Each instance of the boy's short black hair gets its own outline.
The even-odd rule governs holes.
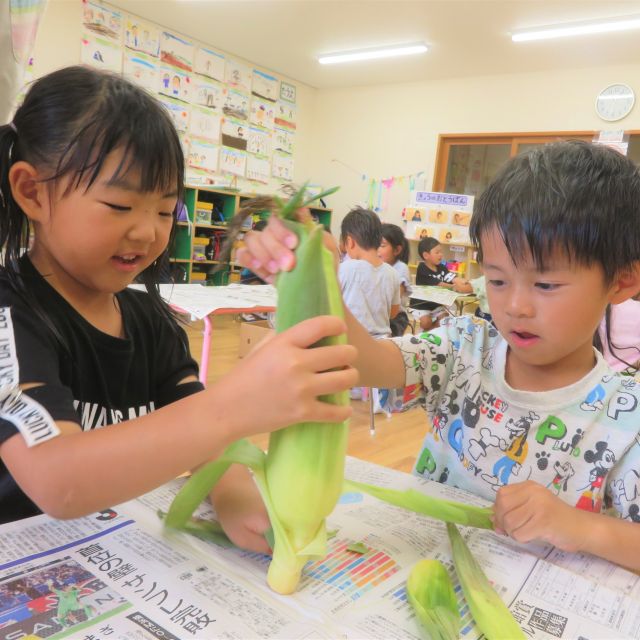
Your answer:
[[[380,246],[382,239],[382,224],[377,214],[370,210],[359,207],[353,207],[347,214],[342,221],[341,228],[341,236],[343,240],[349,235],[359,247],[363,249],[376,249]]]
[[[640,259],[640,171],[632,161],[614,150],[601,145],[574,140],[545,145],[510,159],[475,203],[470,229],[471,240],[479,247],[478,258],[482,260],[481,236],[485,233],[497,228],[515,264],[530,252],[538,269],[544,271],[545,265],[554,249],[564,250],[571,260],[588,266],[601,264],[607,284],[611,282],[616,275]]]
[[[420,240],[418,244],[418,251],[420,259],[422,259],[424,253],[429,252],[441,243],[436,238],[430,237],[425,237]]]

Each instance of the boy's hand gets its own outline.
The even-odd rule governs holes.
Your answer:
[[[244,238],[245,245],[236,252],[236,261],[256,274],[267,282],[273,283],[278,272],[291,270],[295,264],[295,256],[293,252],[298,243],[298,237],[284,225],[281,219],[272,214],[267,225],[262,232],[251,231],[246,234]],[[325,233],[324,241],[325,245],[334,255],[338,255],[337,248],[331,234]],[[305,221],[310,215],[307,209],[300,209],[298,213],[298,220]]]
[[[568,505],[543,486],[532,480],[502,487],[498,490],[494,508],[494,525],[496,532],[507,534],[515,540],[524,543],[537,540],[549,543],[564,551],[575,552],[585,548],[590,529],[589,513]]]
[[[217,484],[212,493],[211,498],[219,521],[230,540],[238,547],[249,550],[262,553],[270,553],[271,550],[263,534],[270,528],[269,517],[259,492],[249,472],[245,467],[238,465],[232,465]]]

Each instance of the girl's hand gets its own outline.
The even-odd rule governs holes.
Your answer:
[[[245,245],[237,250],[236,261],[253,272],[267,282],[273,283],[278,272],[291,270],[295,264],[295,256],[293,251],[299,242],[296,234],[289,230],[277,216],[272,215],[263,231],[249,231],[244,238]],[[335,255],[338,262],[338,251],[335,242],[329,233],[324,233],[324,244]],[[307,209],[298,211],[298,219],[302,221],[307,220],[310,214]]]
[[[588,534],[591,529],[589,518],[592,514],[568,505],[543,486],[533,481],[527,481],[520,483],[504,486],[499,489],[494,507],[494,524],[496,532],[505,533],[518,542],[526,543],[538,540],[551,544],[566,552],[575,552],[585,548]]]
[[[232,465],[216,485],[211,495],[211,499],[219,521],[230,540],[238,547],[249,550],[262,553],[270,553],[271,550],[264,536],[265,532],[270,528],[270,521],[264,504],[257,488],[247,468],[239,465]]]
[[[212,389],[233,403],[234,410],[227,420],[232,435],[236,437],[273,431],[298,422],[342,422],[352,414],[350,406],[340,406],[321,401],[319,396],[340,392],[357,385],[359,373],[352,367],[358,353],[352,345],[336,345],[308,348],[324,337],[340,335],[346,331],[345,321],[333,316],[318,316],[304,321],[265,341]]]

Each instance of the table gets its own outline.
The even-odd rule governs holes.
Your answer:
[[[203,335],[203,340],[199,378],[202,383],[206,385],[208,370],[212,331],[211,315],[270,312],[276,309],[277,295],[275,287],[271,285],[254,285],[232,284],[224,286],[206,286],[198,284],[160,284],[159,288],[161,297],[177,311],[190,314],[193,319],[202,320],[204,324]],[[132,285],[133,288],[144,290],[144,285]]]
[[[408,604],[404,585],[410,569],[420,558],[437,558],[450,567],[451,557],[443,524],[353,492],[345,494],[329,518],[328,529],[336,531],[327,557],[306,565],[297,593],[286,597],[273,594],[265,583],[269,556],[227,548],[183,534],[165,532],[155,511],[166,510],[182,481],[178,479],[138,499],[97,514],[71,521],[56,521],[44,515],[0,526],[0,638],[19,639],[31,633],[40,637],[88,640],[260,638],[293,639],[399,640],[424,638]],[[521,545],[487,531],[462,529],[473,552],[530,639],[570,638],[640,638],[640,577],[608,563],[582,554],[567,554],[543,545]],[[345,474],[355,480],[402,489],[411,487],[436,496],[484,504],[481,500],[456,489],[349,457]],[[51,586],[61,590],[66,583],[68,597],[76,600],[63,616],[57,617],[59,597]],[[461,638],[479,637],[465,609]],[[352,542],[364,542],[368,550],[361,555],[346,550]],[[210,505],[202,504],[198,515],[212,517]]]
[[[439,304],[445,307],[450,307],[455,304],[458,315],[461,315],[465,307],[469,304],[477,302],[477,296],[474,294],[469,294],[459,293],[443,287],[418,285],[412,285],[411,298]]]

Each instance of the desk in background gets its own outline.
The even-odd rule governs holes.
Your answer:
[[[462,294],[443,287],[418,285],[412,285],[411,298],[428,302],[432,302],[443,306],[447,308],[455,305],[456,313],[461,316],[466,306],[471,305],[476,305],[478,300],[476,294]]]
[[[204,326],[199,380],[206,385],[208,370],[212,331],[211,315],[270,312],[275,310],[277,297],[275,288],[271,285],[250,285],[232,284],[225,286],[205,286],[197,284],[160,284],[160,294],[165,301],[178,311],[190,314],[193,319],[203,320]],[[138,289],[144,289],[143,285],[132,285]]]
[[[182,481],[177,480],[133,501],[99,514],[72,521],[55,521],[44,515],[0,526],[0,638],[20,639],[31,633],[43,638],[90,640],[257,638],[333,640],[337,638],[355,640],[419,639],[424,636],[407,602],[405,583],[411,567],[421,558],[438,558],[450,568],[452,564],[444,524],[356,493],[345,494],[328,520],[328,528],[338,532],[329,542],[328,557],[306,565],[298,591],[292,596],[277,596],[266,586],[267,556],[219,546],[179,533],[165,533],[155,511],[166,510]],[[582,638],[587,639],[640,638],[640,577],[606,562],[585,555],[561,553],[546,545],[520,545],[487,531],[462,529],[472,550],[530,639]],[[444,498],[483,502],[453,488],[351,458],[347,462],[348,478],[399,489],[412,488]],[[76,609],[68,607],[57,617],[57,597],[50,585],[77,589]],[[465,609],[461,638],[479,637]],[[352,542],[363,542],[369,550],[361,555],[346,550]],[[199,515],[211,517],[211,507],[202,504]]]

